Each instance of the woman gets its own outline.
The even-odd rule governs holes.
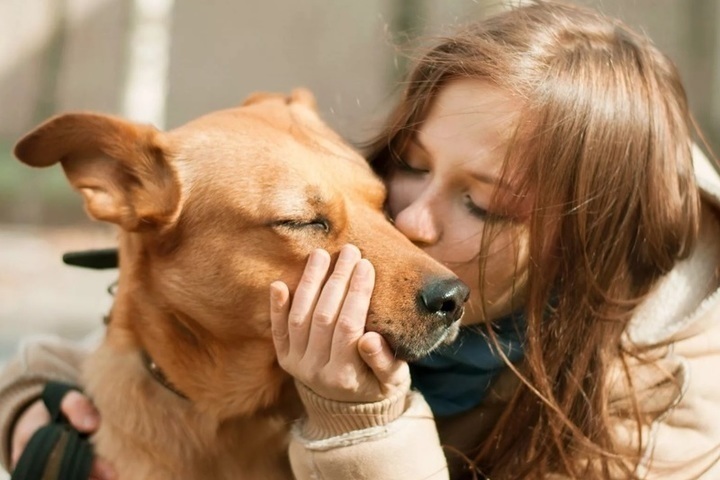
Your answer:
[[[720,179],[701,157],[692,165],[693,123],[675,66],[648,41],[620,23],[581,8],[536,1],[480,22],[428,50],[415,67],[404,95],[385,131],[372,146],[368,159],[388,185],[388,211],[399,230],[436,259],[449,265],[472,289],[460,338],[452,347],[411,366],[413,383],[432,407],[440,438],[426,425],[430,413],[422,396],[408,389],[409,368],[394,357],[378,334],[361,332],[373,282],[372,268],[353,247],[346,248],[327,282],[328,254],[318,250],[309,261],[303,285],[290,302],[286,286],[273,283],[271,304],[274,334],[280,362],[296,379],[309,416],[295,429],[290,455],[297,478],[447,478],[445,464],[435,461],[444,446],[451,478],[719,478],[720,390],[710,378],[720,366],[720,313],[718,297]]]
[[[442,443],[459,450],[476,470],[489,478],[543,478],[555,474],[577,478],[672,477],[718,476],[716,461],[720,452],[720,409],[698,403],[720,399],[720,389],[710,385],[710,351],[720,315],[716,306],[718,250],[717,189],[705,193],[704,203],[693,176],[691,122],[683,87],[673,64],[646,40],[620,24],[583,9],[540,3],[498,15],[449,38],[419,60],[388,129],[375,144],[369,159],[388,184],[388,210],[399,230],[437,259],[448,264],[475,292],[462,322],[469,327],[489,321],[496,325],[499,356],[511,357],[512,337],[524,328],[524,359],[497,378],[492,393],[479,388],[455,402],[444,402],[462,382],[438,393],[433,384],[433,361],[413,369],[413,382],[434,407]],[[361,367],[357,382],[342,383],[348,375],[325,354],[305,345],[321,344],[325,331],[315,327],[311,307],[318,298],[315,312],[338,312],[338,328],[349,321],[348,304],[366,305],[349,292],[342,315],[342,282],[322,284],[324,264],[310,263],[306,274],[314,288],[297,292],[288,312],[287,291],[279,286],[274,316],[280,363],[299,380],[310,416],[297,440],[301,446],[316,441],[338,407],[322,400],[370,401]],[[404,381],[385,350],[364,359],[375,373],[376,390],[401,399],[396,390]],[[472,342],[443,356],[440,375],[449,376],[469,367],[464,358],[483,350]],[[379,337],[369,333],[358,340],[361,353],[380,349]],[[386,442],[374,462],[391,461],[392,444]],[[307,447],[293,457],[299,465],[312,454]],[[484,375],[496,367],[490,362],[478,366]],[[316,453],[308,470],[323,468]],[[288,317],[302,321],[286,326]],[[357,279],[352,293],[364,285]],[[338,428],[327,428],[337,438]]]

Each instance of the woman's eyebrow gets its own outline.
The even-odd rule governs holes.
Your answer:
[[[476,180],[491,185],[496,185],[502,188],[508,188],[508,185],[503,182],[501,182],[499,178],[495,176],[482,172],[469,172],[469,175]]]
[[[416,135],[414,135],[409,138],[408,143],[413,145],[417,148],[423,151],[425,154],[430,155],[430,153],[423,143],[421,139]]]

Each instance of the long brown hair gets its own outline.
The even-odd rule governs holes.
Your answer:
[[[675,66],[646,39],[621,23],[586,8],[539,1],[504,12],[468,27],[431,48],[417,62],[409,78],[404,95],[384,132],[372,143],[368,158],[379,175],[387,175],[426,115],[439,89],[453,78],[478,78],[500,87],[522,101],[520,117],[505,158],[502,180],[514,187],[512,197],[493,197],[497,205],[530,205],[523,223],[530,237],[525,304],[527,336],[524,362],[518,366],[523,380],[493,430],[474,454],[476,468],[489,478],[542,478],[549,473],[560,473],[576,478],[632,478],[641,453],[622,455],[613,438],[606,388],[610,364],[631,354],[623,348],[622,335],[634,310],[660,277],[691,252],[697,236],[699,221],[699,195],[695,184],[691,156],[692,126],[685,93]],[[501,222],[488,222],[480,247],[481,270],[495,228],[502,228]],[[640,435],[640,411],[636,410]]]

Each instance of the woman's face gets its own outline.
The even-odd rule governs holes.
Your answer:
[[[452,81],[442,88],[426,118],[402,155],[405,165],[397,168],[388,178],[388,208],[397,228],[424,251],[454,271],[471,289],[471,296],[462,323],[469,324],[492,320],[508,314],[522,301],[523,283],[516,269],[522,272],[526,263],[526,231],[518,221],[502,222],[490,245],[482,291],[479,282],[479,254],[482,235],[491,198],[495,188],[510,188],[497,183],[509,138],[519,112],[519,104],[502,91],[480,80],[463,79]],[[482,299],[488,318],[483,317]]]

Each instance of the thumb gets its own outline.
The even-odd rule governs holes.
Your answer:
[[[93,433],[98,429],[100,421],[100,415],[89,398],[77,391],[71,391],[66,394],[61,403],[61,410],[66,416],[72,425],[80,431],[86,433]]]
[[[358,347],[360,355],[363,360],[373,372],[382,386],[399,386],[405,383],[409,377],[409,368],[406,362],[395,357],[389,346],[382,336],[375,332],[366,332],[358,342]]]

